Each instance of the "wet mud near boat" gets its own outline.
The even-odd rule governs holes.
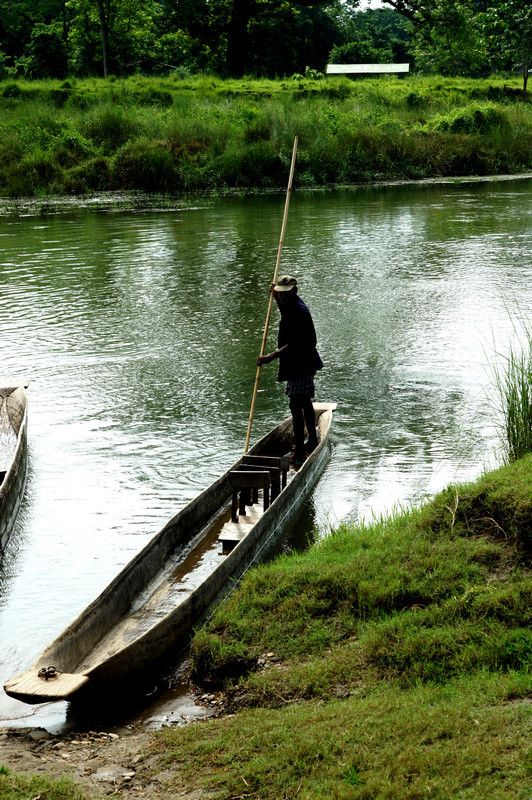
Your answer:
[[[67,774],[82,790],[85,798],[96,798],[126,790],[129,798],[142,798],[146,800],[160,800],[165,778],[179,779],[178,773],[161,773],[150,766],[153,731],[164,726],[184,726],[215,715],[217,711],[216,697],[198,692],[193,693],[185,676],[188,670],[188,660],[184,658],[180,667],[168,680],[173,686],[159,697],[160,686],[156,683],[151,689],[152,694],[134,697],[120,706],[98,704],[90,709],[77,708],[76,714],[67,709],[65,720],[56,725],[43,718],[38,725],[33,724],[30,715],[25,726],[0,726],[0,763],[16,773],[28,776],[44,774],[49,778],[59,779]],[[180,797],[187,799],[184,786]]]

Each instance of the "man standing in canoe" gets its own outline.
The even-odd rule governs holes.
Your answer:
[[[297,279],[285,274],[269,287],[273,294],[281,314],[278,336],[278,347],[276,351],[257,357],[257,365],[262,365],[279,358],[278,381],[287,381],[285,392],[289,398],[289,403],[293,421],[295,444],[293,463],[296,467],[301,466],[307,455],[318,445],[314,410],[312,402],[314,395],[314,374],[324,366],[316,348],[317,341],[314,325],[309,309],[297,293]],[[305,446],[304,433],[305,423],[308,431],[308,440]]]

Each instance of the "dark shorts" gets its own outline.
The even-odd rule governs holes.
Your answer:
[[[314,397],[315,392],[314,383],[314,374],[305,374],[288,380],[286,385],[285,394],[289,397],[296,395],[302,395],[311,397]]]

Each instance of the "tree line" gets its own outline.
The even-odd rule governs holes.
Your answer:
[[[480,77],[496,72],[522,70],[525,93],[532,52],[532,3],[528,0],[384,0],[386,8],[361,10],[361,0],[167,0],[0,0],[0,78],[32,78],[124,74],[133,71],[162,74],[177,70],[182,75],[208,72],[216,75],[237,77],[246,74],[267,77],[322,73],[327,63],[409,62],[413,70],[446,75]]]

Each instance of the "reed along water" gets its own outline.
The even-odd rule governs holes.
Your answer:
[[[28,481],[23,505],[0,567],[0,682],[29,667],[35,658],[179,509],[235,461],[243,451],[252,392],[284,209],[281,195],[204,199],[181,210],[96,212],[85,209],[53,214],[25,212],[0,217],[0,310],[1,374],[30,377]],[[497,463],[499,417],[493,403],[493,362],[503,362],[520,322],[532,314],[532,180],[393,187],[292,195],[280,272],[298,276],[301,295],[313,313],[324,369],[316,378],[316,399],[339,403],[333,426],[331,459],[304,512],[295,547],[344,520],[368,519],[431,495],[450,482],[468,480]],[[289,413],[274,362],[263,368],[251,438],[253,442]],[[64,703],[35,711],[1,694],[0,724],[40,725],[64,716]],[[267,350],[274,350],[278,316],[274,307]]]

